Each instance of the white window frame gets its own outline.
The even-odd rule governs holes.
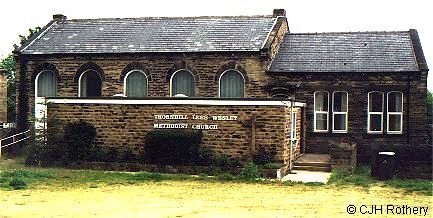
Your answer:
[[[175,74],[179,72],[180,71],[185,71],[189,72],[192,76],[193,77],[194,93],[196,93],[195,80],[194,75],[190,70],[186,69],[183,68],[183,69],[176,70],[171,76],[170,79],[170,92],[169,90],[170,97],[175,97],[172,94],[172,80]],[[193,96],[186,96],[189,97],[195,97]]]
[[[40,75],[45,72],[51,72],[55,75],[53,76],[56,76],[55,72],[51,70],[42,70],[42,72],[41,70],[35,78],[35,98],[44,98],[39,96],[38,95],[38,85],[39,81],[38,80]],[[56,92],[57,94],[57,79],[56,81],[56,87],[55,85]]]
[[[296,132],[297,128],[297,112],[292,112],[291,123],[291,128],[290,139],[293,140],[297,140],[297,136]]]
[[[367,119],[367,133],[374,134],[381,134],[383,133],[383,129],[384,125],[383,126],[384,108],[384,92],[378,91],[370,91],[372,92],[368,92],[367,97],[368,98],[367,105],[367,114],[368,112]],[[370,112],[370,94],[372,93],[380,93],[382,96],[382,112]],[[370,115],[381,115],[381,130],[379,131],[371,131],[370,128]]]
[[[314,113],[314,132],[328,132],[329,130],[329,96],[329,92],[325,91],[317,91],[315,92],[314,93],[314,103],[313,107]],[[316,111],[316,96],[315,98],[316,93],[321,93],[319,92],[327,93],[327,111]],[[326,116],[326,121],[327,119],[326,126],[326,130],[318,130],[316,124],[316,115],[318,114],[325,114]]]
[[[141,70],[137,70],[135,69],[130,71],[125,75],[123,83],[123,87],[124,85],[123,92],[124,96],[129,97],[126,94],[127,81],[127,77],[132,73],[135,72],[139,72],[143,74],[145,76],[146,80],[146,88],[147,88],[146,92],[149,92],[148,91],[148,79],[147,75]],[[147,93],[146,94],[145,96],[147,96]]]
[[[235,71],[242,76],[243,82],[243,95],[245,98],[245,78],[243,74],[239,71],[235,69],[227,69],[229,70],[225,70],[220,76],[218,82],[218,97],[221,97],[221,79],[223,75],[229,71]]]
[[[81,94],[81,82],[83,75],[89,72],[89,71],[93,71],[96,72],[101,82],[101,97],[102,95],[102,78],[98,71],[91,69],[89,69],[85,71],[80,75],[78,82],[78,97],[82,97]]]
[[[335,133],[347,133],[348,131],[348,100],[349,102],[348,96],[348,92],[342,91],[334,91],[332,95],[332,104],[333,102],[332,109],[332,132]],[[335,97],[335,93],[345,93],[346,95],[346,111],[344,112],[338,112],[334,111]],[[334,121],[335,115],[345,115],[345,129],[343,130],[335,130],[335,126]]]
[[[398,91],[392,91],[387,93],[387,134],[402,134],[403,130],[403,106],[404,96],[402,92]],[[398,93],[400,94],[402,99],[401,102],[401,107],[402,111],[400,112],[390,112],[389,109],[389,95],[392,93]],[[401,119],[400,120],[400,131],[391,131],[389,130],[390,118],[389,120],[390,115],[400,115]]]

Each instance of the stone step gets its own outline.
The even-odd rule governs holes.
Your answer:
[[[331,167],[332,163],[328,162],[307,162],[295,161],[295,165],[298,166],[309,166],[326,167]]]
[[[332,167],[330,166],[303,166],[295,165],[293,169],[296,170],[313,171],[327,172],[331,172]]]

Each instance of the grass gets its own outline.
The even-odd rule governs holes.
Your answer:
[[[300,185],[313,187],[318,186],[330,187],[335,186],[355,186],[367,188],[373,186],[386,186],[404,190],[407,192],[414,192],[432,196],[432,192],[433,182],[429,180],[407,179],[394,179],[387,181],[380,181],[373,179],[370,175],[369,167],[363,166],[356,168],[353,172],[335,169],[333,170],[328,184],[316,183],[284,182],[256,179],[254,180],[240,176],[235,176],[226,173],[222,173],[215,176],[209,176],[205,174],[200,174],[195,176],[180,174],[167,174],[143,172],[137,172],[133,173],[129,172],[107,171],[83,170],[74,170],[58,168],[47,168],[25,167],[21,164],[12,163],[10,164],[0,164],[0,189],[10,190],[19,189],[31,188],[39,186],[60,187],[74,187],[78,185],[84,185],[91,188],[95,188],[102,184],[110,185],[115,184],[134,184],[150,182],[173,181],[199,181],[208,182],[261,183],[266,184],[270,183],[283,185],[294,186]]]
[[[433,181],[429,180],[413,179],[404,179],[394,178],[390,180],[386,181],[380,181],[375,179],[370,176],[370,170],[368,166],[359,166],[352,172],[345,170],[335,169],[333,170],[328,184],[333,184],[337,186],[347,186],[351,185],[355,186],[366,187],[366,188],[374,185],[382,186],[386,186],[404,190],[407,192],[415,192],[427,195],[433,196]]]

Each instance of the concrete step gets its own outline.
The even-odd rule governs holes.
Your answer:
[[[307,162],[295,161],[295,165],[298,166],[310,166],[325,167],[329,167],[333,164],[329,162]]]
[[[294,165],[293,169],[295,170],[312,171],[327,172],[331,172],[332,167],[330,165],[328,166],[310,166],[306,165],[308,166],[303,165],[305,166]]]

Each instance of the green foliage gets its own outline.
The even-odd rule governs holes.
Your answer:
[[[333,169],[331,176],[327,184],[333,184],[339,186],[347,186],[352,185],[364,187],[368,187],[372,185],[383,184],[392,187],[406,190],[408,192],[418,192],[422,194],[429,195],[433,195],[433,182],[429,180],[413,179],[399,179],[395,178],[384,182],[373,179],[370,175],[370,171],[368,166],[359,166],[352,172],[347,170],[337,169]]]
[[[276,163],[272,162],[274,163],[268,163],[263,165],[262,168],[265,169],[279,169],[283,167],[285,165],[282,163]]]
[[[13,188],[14,190],[18,190],[25,189],[27,187],[27,183],[22,179],[20,178],[14,178],[9,182],[9,186]]]
[[[27,43],[30,39],[34,37],[41,31],[41,27],[37,26],[39,27],[31,28],[29,28],[27,36],[23,35],[19,35],[20,41],[20,46],[19,46],[16,44],[13,45],[14,48],[17,49]]]
[[[92,150],[94,141],[96,137],[96,130],[94,126],[82,120],[72,123],[67,124],[64,128],[64,134],[65,152],[69,161],[81,161],[86,159],[89,155]]]
[[[274,162],[275,157],[276,153],[276,149],[275,147],[271,148],[273,149],[267,150],[263,147],[260,147],[254,155],[253,158],[254,163],[260,165],[268,164],[269,163]]]
[[[16,100],[16,96],[15,87],[16,89],[15,80],[15,62],[14,58],[12,54],[10,54],[0,62],[0,69],[5,69],[7,72],[7,103],[8,117],[8,121],[11,122],[15,119],[16,110],[15,107]]]
[[[46,172],[41,172],[29,170],[17,169],[19,170],[9,170],[1,172],[0,173],[0,187],[11,188],[16,190],[19,189],[23,189],[27,188],[28,184],[29,183],[42,180],[48,179],[54,177],[52,175]]]
[[[240,174],[240,177],[245,180],[249,181],[253,181],[257,180],[261,178],[261,172],[257,165],[256,165],[253,163],[246,163]]]
[[[203,161],[200,157],[199,153],[199,149],[202,139],[202,132],[200,131],[185,130],[173,129],[175,130],[170,129],[166,130],[155,130],[148,133],[145,140],[145,144],[144,148],[146,161],[150,163],[170,165],[171,164],[199,164]]]
[[[433,93],[429,91],[427,91],[427,114],[430,116],[432,116],[433,112]]]

